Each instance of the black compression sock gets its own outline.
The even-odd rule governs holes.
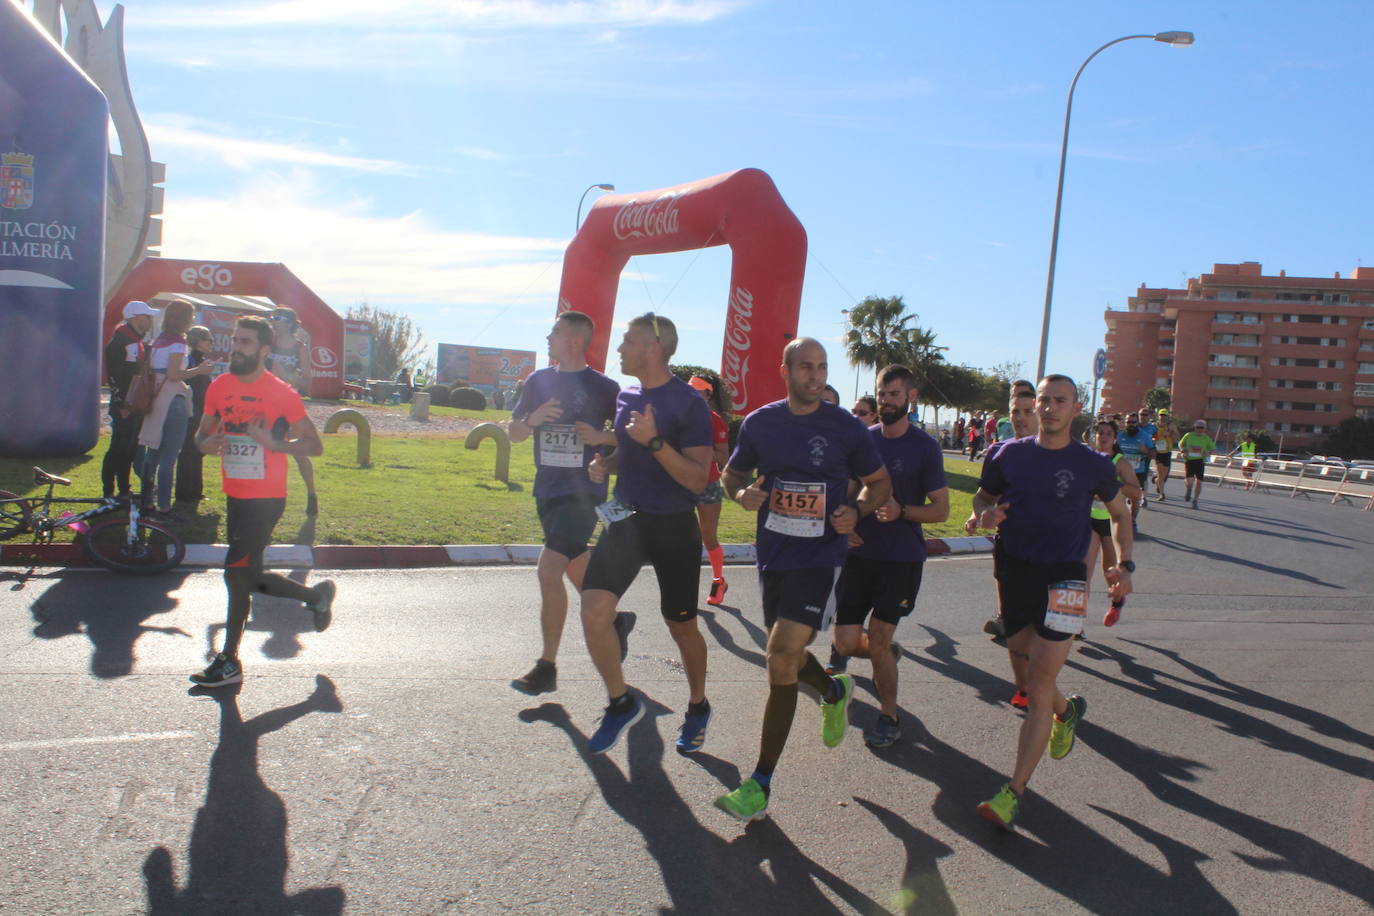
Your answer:
[[[689,703],[687,710],[687,714],[692,715],[703,715],[709,713],[711,709],[710,704],[708,699],[704,699],[699,703]]]
[[[618,698],[611,699],[608,703],[607,711],[611,714],[620,714],[628,711],[633,705],[633,698],[628,690]]]

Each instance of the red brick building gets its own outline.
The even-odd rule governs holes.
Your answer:
[[[1314,278],[1263,275],[1259,262],[1214,265],[1213,271],[1189,280],[1186,289],[1140,287],[1128,301],[1128,311],[1106,311],[1108,364],[1102,391],[1102,407],[1111,413],[1137,408],[1151,387],[1170,387],[1174,415],[1187,420],[1206,418],[1213,435],[1229,443],[1237,430],[1262,429],[1287,446],[1312,447],[1348,416],[1374,417],[1374,268],[1358,267],[1350,277]]]

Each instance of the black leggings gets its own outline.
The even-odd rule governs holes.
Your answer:
[[[231,658],[237,657],[239,645],[251,608],[251,596],[255,591],[305,602],[313,601],[318,595],[317,591],[276,573],[265,572],[263,566],[265,549],[270,545],[274,527],[284,511],[285,498],[244,499],[227,497],[226,530],[228,545],[224,574],[228,595],[227,622],[223,653]]]

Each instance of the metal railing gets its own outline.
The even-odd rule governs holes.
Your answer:
[[[1312,462],[1251,458],[1235,455],[1208,457],[1208,480],[1218,485],[1237,485],[1245,489],[1286,490],[1290,499],[1300,496],[1309,499],[1315,496],[1328,496],[1331,503],[1365,501],[1364,512],[1374,507],[1374,468],[1353,467]]]

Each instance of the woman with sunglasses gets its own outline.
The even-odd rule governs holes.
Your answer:
[[[877,408],[877,400],[871,396],[864,396],[857,399],[850,412],[867,426],[871,426],[878,423]]]

